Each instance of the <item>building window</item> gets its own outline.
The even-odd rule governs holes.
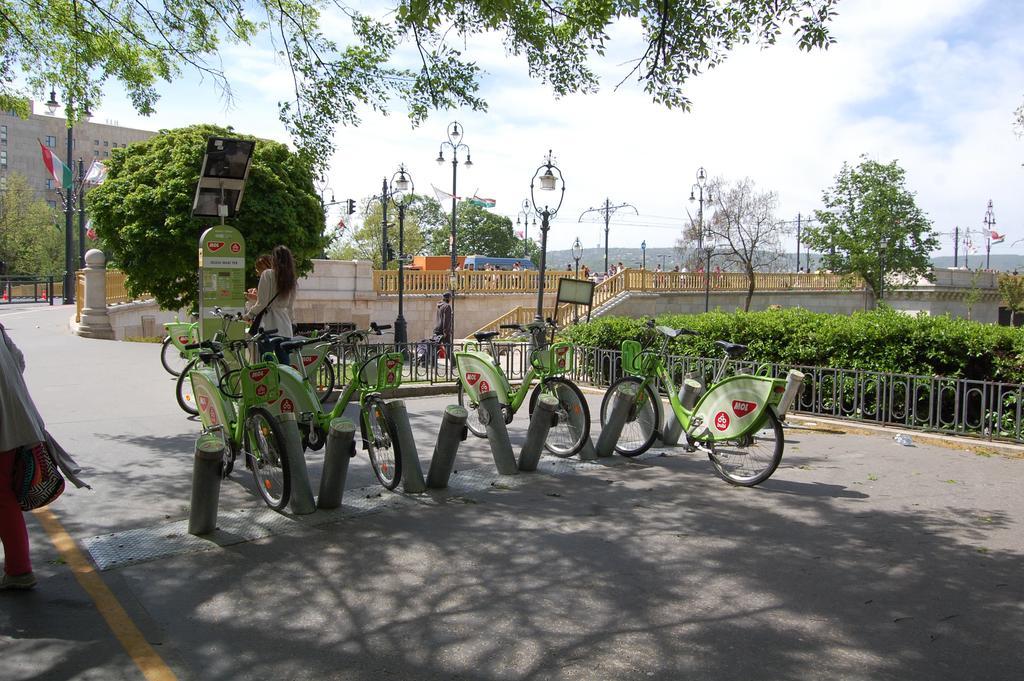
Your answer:
[[[6,150],[0,150],[0,169],[6,169],[8,162],[8,154]]]
[[[99,151],[94,149],[94,156],[97,157],[99,156]]]
[[[6,125],[0,125],[0,144],[6,145],[7,143],[8,130]]]
[[[45,180],[46,189],[48,190],[52,190],[56,188],[55,183],[55,181],[51,178]]]
[[[7,187],[7,177],[6,175],[2,175],[1,177],[0,175],[0,191],[6,191]]]
[[[96,146],[98,147],[100,142],[97,138],[95,141],[94,139],[94,146]]]
[[[109,151],[105,151],[104,153],[104,157],[108,157],[110,156],[110,152]]]
[[[57,207],[56,201],[52,200],[47,200],[47,204],[50,209],[56,209]]]
[[[47,147],[54,148],[56,147],[56,136],[45,136],[45,144]]]
[[[109,145],[107,140],[104,140],[103,142],[103,146],[106,147],[110,146]]]

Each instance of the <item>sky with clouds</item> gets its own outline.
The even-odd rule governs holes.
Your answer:
[[[367,111],[359,128],[339,128],[325,196],[362,198],[380,191],[381,181],[403,163],[411,170],[418,193],[430,193],[431,184],[451,192],[451,164],[440,167],[434,161],[449,121],[459,120],[472,154],[472,168],[459,167],[457,194],[495,198],[494,211],[516,219],[535,171],[551,148],[566,180],[565,200],[549,234],[549,248],[568,248],[577,235],[587,248],[603,243],[603,220],[591,212],[579,223],[581,213],[608,200],[635,205],[639,216],[622,210],[611,219],[611,247],[670,247],[695,206],[687,200],[698,168],[730,181],[750,176],[761,190],[777,192],[779,220],[793,220],[820,207],[822,190],[831,185],[844,162],[857,163],[861,155],[885,163],[897,159],[906,172],[907,185],[941,234],[954,228],[981,230],[988,200],[992,199],[997,231],[1008,236],[993,252],[1024,252],[1024,141],[1013,133],[1013,112],[1024,100],[1024,7],[1018,0],[842,0],[831,29],[838,42],[826,51],[800,52],[788,36],[769,49],[747,46],[734,51],[723,65],[687,83],[692,111],[670,111],[654,104],[632,84],[614,88],[630,68],[626,62],[642,53],[636,25],[615,27],[608,56],[595,65],[604,82],[601,93],[555,99],[544,85],[528,78],[524,60],[506,56],[498,41],[484,37],[468,45],[468,53],[487,72],[480,91],[490,105],[487,112],[442,112],[413,130],[401,108],[386,117]],[[277,116],[276,101],[289,95],[290,76],[269,50],[231,48],[223,60],[235,97],[231,106],[192,74],[165,88],[155,116],[137,117],[124,97],[112,87],[93,117],[147,130],[205,122],[229,125],[242,132],[288,141]],[[952,255],[952,236],[942,236],[941,254]],[[347,28],[334,18],[326,29],[343,36]]]

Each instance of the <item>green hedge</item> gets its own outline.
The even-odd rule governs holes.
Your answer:
[[[876,310],[846,316],[817,313],[795,308],[747,313],[714,312],[696,315],[664,315],[656,319],[658,324],[697,331],[700,336],[682,336],[670,342],[670,353],[691,356],[718,357],[722,352],[712,344],[717,338],[748,345],[750,349],[745,359],[780,364],[875,370],[884,372],[944,376],[1024,384],[1024,330],[947,317],[912,316],[883,307]],[[599,319],[566,329],[563,335],[579,346],[618,349],[623,339],[632,338],[649,345],[657,334],[647,328],[645,319],[613,317]]]

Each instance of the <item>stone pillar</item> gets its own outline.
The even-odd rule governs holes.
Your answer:
[[[85,255],[84,305],[82,309],[81,320],[77,330],[78,335],[89,338],[114,339],[114,333],[107,314],[106,305],[106,270],[105,265],[106,259],[104,253],[97,249],[90,249]]]

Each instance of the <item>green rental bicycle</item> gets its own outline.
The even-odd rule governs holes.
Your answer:
[[[286,451],[285,435],[269,405],[271,400],[279,398],[279,371],[276,362],[258,362],[223,372],[225,346],[238,356],[244,356],[247,344],[259,341],[260,334],[250,340],[234,340],[223,343],[211,340],[186,345],[187,349],[196,351],[203,364],[193,366],[188,375],[198,405],[203,434],[212,433],[223,439],[225,456],[221,470],[223,477],[229,475],[239,454],[243,454],[261,496],[270,508],[280,510],[287,505],[290,495],[290,472]]]
[[[376,352],[368,342],[369,335],[380,335],[392,326],[372,323],[367,330],[351,329],[335,336],[280,341],[280,349],[293,359],[292,366],[279,365],[281,397],[268,403],[268,408],[277,413],[293,412],[297,418],[304,446],[316,450],[323,448],[331,421],[341,416],[349,403],[357,398],[360,412],[359,420],[363,445],[367,451],[374,473],[381,484],[388,490],[396,489],[401,480],[401,451],[394,422],[386,411],[382,391],[396,388],[402,383],[403,355],[397,352]],[[348,382],[331,410],[324,410],[318,398],[316,376],[294,369],[295,357],[307,346],[325,344],[341,349],[345,361],[343,378]]]
[[[628,386],[636,386],[635,401],[615,448],[620,454],[629,457],[637,456],[651,447],[663,428],[662,403],[658,395],[656,380],[667,390],[672,417],[681,425],[691,451],[698,449],[706,452],[717,474],[729,483],[744,486],[754,486],[768,479],[778,467],[784,452],[784,435],[778,414],[785,412],[799,388],[802,373],[790,371],[791,379],[748,374],[725,375],[728,364],[740,359],[746,350],[746,346],[719,340],[714,343],[723,350],[725,357],[712,380],[705,388],[696,381],[687,381],[682,396],[677,393],[676,384],[666,366],[666,353],[668,341],[682,335],[699,335],[692,331],[653,325],[653,320],[648,324],[662,335],[663,341],[660,351],[643,348],[636,340],[622,341],[622,365],[625,376],[612,384],[604,396],[601,407],[601,423],[605,426],[614,396]]]
[[[571,344],[549,342],[547,335],[549,328],[553,342],[555,323],[550,319],[545,322],[536,321],[525,325],[513,324],[500,325],[504,329],[514,329],[530,335],[529,351],[530,367],[520,386],[514,390],[498,362],[493,340],[500,332],[483,332],[474,335],[478,344],[488,343],[489,353],[478,349],[468,349],[454,353],[459,375],[457,390],[459,404],[468,408],[467,428],[478,437],[487,437],[486,427],[480,419],[478,410],[480,395],[488,391],[495,391],[506,423],[510,423],[515,414],[524,403],[535,379],[539,380],[530,397],[529,412],[531,416],[541,393],[551,395],[558,399],[557,422],[549,431],[544,447],[555,456],[566,457],[576,454],[583,446],[589,434],[591,422],[589,408],[578,386],[562,375],[572,367],[573,353]]]

